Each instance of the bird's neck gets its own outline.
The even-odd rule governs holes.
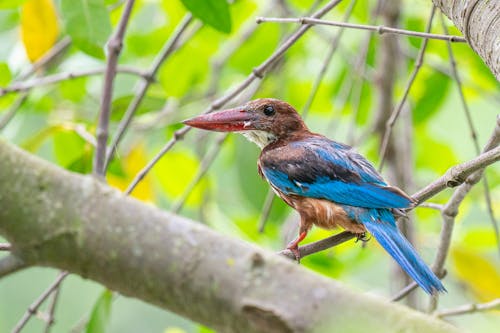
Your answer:
[[[273,134],[269,132],[257,130],[250,130],[252,131],[247,131],[241,132],[245,138],[259,146],[262,149],[273,142],[277,141],[277,137]]]
[[[278,136],[270,132],[257,130],[252,130],[250,131],[239,132],[242,134],[250,141],[258,145],[261,150],[268,146],[283,143],[296,141],[312,135],[318,135],[308,131],[292,132],[285,136]]]

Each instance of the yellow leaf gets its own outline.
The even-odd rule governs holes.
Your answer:
[[[477,251],[469,250],[463,247],[455,247],[452,251],[452,258],[456,270],[457,276],[467,284],[467,285],[481,301],[488,301],[500,297],[500,271],[496,265],[492,261],[498,259],[494,258],[489,260],[483,256],[479,255]]]
[[[123,159],[122,164],[123,169],[126,175],[125,177],[121,177],[108,173],[107,178],[108,184],[123,191],[125,190],[137,174],[148,162],[148,161],[143,144],[138,144],[131,149],[127,156]],[[131,195],[139,200],[153,202],[155,198],[151,178],[146,176],[135,188]]]
[[[21,17],[21,36],[28,57],[31,62],[34,62],[46,53],[53,46],[57,39],[59,31],[56,9],[52,0],[29,0],[22,6]]]

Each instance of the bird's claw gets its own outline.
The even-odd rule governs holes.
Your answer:
[[[371,238],[367,233],[363,232],[364,233],[357,234],[356,239],[357,237],[356,242],[360,241],[364,243],[368,242]]]

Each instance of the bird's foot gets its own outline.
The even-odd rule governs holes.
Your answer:
[[[357,234],[356,239],[357,237],[356,242],[360,241],[364,243],[368,242],[371,238],[366,232],[361,233]]]
[[[295,259],[300,265],[300,259],[301,257],[300,252],[298,246],[298,244],[292,245],[294,244],[289,244],[287,247],[288,251],[289,249],[295,257]]]

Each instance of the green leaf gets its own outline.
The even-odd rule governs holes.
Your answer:
[[[413,118],[415,123],[422,123],[438,111],[447,94],[450,81],[449,77],[436,71],[432,71],[426,78],[419,79],[420,84],[421,82],[422,89],[419,94],[417,91],[416,101],[413,113]]]
[[[194,16],[198,18],[205,23],[222,32],[227,33],[231,32],[231,19],[229,10],[229,6],[226,0],[180,0],[184,5]]]
[[[112,297],[112,292],[106,289],[102,293],[96,302],[94,306],[88,323],[86,329],[86,333],[104,333],[110,318]]]
[[[66,130],[62,129],[61,131],[55,133],[53,139],[55,156],[60,166],[66,167],[74,163],[77,159],[81,158],[83,150],[84,152],[85,141],[72,130]]]
[[[9,83],[10,83],[12,76],[9,67],[6,63],[0,63],[0,87],[4,87]]]
[[[64,20],[66,31],[70,36],[77,47],[84,52],[92,56],[103,59],[105,56],[104,51],[104,47],[112,31],[109,15],[103,0],[61,0],[61,12]]]
[[[0,9],[16,8],[23,4],[27,0],[1,0],[0,3]]]

